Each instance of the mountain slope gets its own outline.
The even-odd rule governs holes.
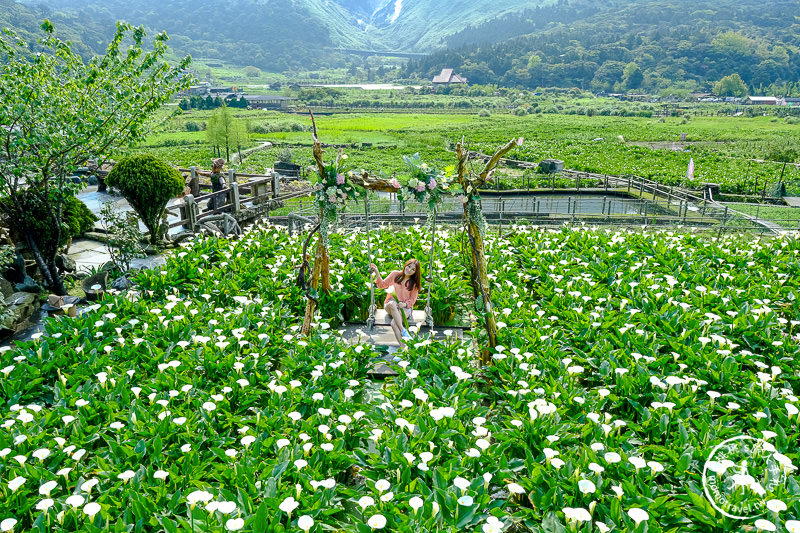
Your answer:
[[[373,23],[384,22],[377,31],[385,44],[399,43],[404,50],[426,52],[436,48],[443,38],[462,30],[469,25],[479,23],[495,17],[540,5],[553,5],[555,0],[506,0],[502,2],[479,0],[394,0],[376,14]]]
[[[409,64],[405,76],[429,79],[443,67],[452,67],[475,83],[495,83],[521,87],[557,86],[609,91],[654,90],[678,86],[691,91],[709,87],[711,83],[736,71],[753,89],[773,83],[797,83],[800,72],[800,0],[775,0],[768,5],[756,0],[421,0],[25,0],[0,0],[0,24],[20,29],[24,36],[36,31],[43,17],[51,18],[60,34],[69,38],[83,55],[99,52],[114,31],[114,20],[123,19],[156,31],[167,30],[174,52],[281,72],[345,65],[345,58],[334,51],[338,47],[364,50],[434,52],[431,56]]]
[[[257,60],[247,62],[264,65],[276,54],[270,48],[286,49],[286,39],[300,42],[304,58],[308,49],[328,46],[376,50],[428,52],[438,47],[444,38],[462,30],[470,24],[479,24],[494,17],[532,7],[554,4],[555,0],[506,0],[500,3],[493,0],[455,0],[444,2],[437,0],[135,0],[22,0],[29,6],[41,4],[48,7],[38,9],[84,15],[102,19],[121,19],[167,32],[183,45],[188,40],[202,41],[202,47],[220,48],[213,41],[243,41],[249,51],[240,55],[254,56]],[[262,49],[259,54],[248,44],[257,44]],[[201,46],[195,46],[189,51],[198,52]],[[223,47],[225,52],[231,52],[231,47]],[[284,58],[289,65],[297,63]]]
[[[439,52],[409,64],[406,75],[429,78],[443,66],[452,67],[475,83],[497,83],[534,88],[538,86],[578,87],[598,91],[658,90],[678,86],[691,90],[708,89],[712,83],[736,71],[756,91],[771,84],[796,84],[800,78],[800,17],[800,0],[776,0],[766,10],[763,3],[747,0],[644,0],[632,1],[610,0],[582,0],[559,5],[552,17],[568,22],[555,22],[530,34],[491,45],[497,25],[492,22],[473,28],[467,42],[485,42]],[[521,19],[518,28],[523,31],[526,25]]]
[[[144,0],[107,0],[100,2],[81,0],[60,0],[52,5],[29,7],[30,11],[36,10],[41,17],[67,13],[76,21],[89,21],[107,26],[113,31],[115,20],[123,20],[149,28],[153,31],[166,31],[171,38],[170,45],[179,54],[190,54],[196,57],[223,59],[239,65],[252,65],[278,72],[296,68],[309,69],[328,65],[333,59],[322,51],[343,42],[352,23],[341,9],[323,8],[324,0],[307,0],[300,2],[289,0],[272,1],[258,0]],[[324,21],[314,14],[315,10],[324,11],[327,15]],[[337,36],[337,42],[332,41],[332,35]]]

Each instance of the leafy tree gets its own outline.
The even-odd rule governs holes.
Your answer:
[[[733,58],[742,58],[750,56],[753,52],[754,47],[753,43],[748,37],[736,32],[728,31],[717,36],[712,40],[711,45],[712,49],[717,53],[721,55]]]
[[[230,160],[230,150],[235,149],[241,151],[243,145],[246,145],[249,141],[249,137],[246,124],[233,116],[229,107],[223,105],[213,112],[207,124],[206,133],[209,144],[216,148],[218,155],[224,148],[226,156],[226,160]]]
[[[626,66],[623,72],[622,84],[625,90],[636,89],[640,87],[644,78],[643,74],[639,66],[635,62],[629,62]]]
[[[738,73],[735,73],[724,77],[713,85],[713,93],[718,96],[725,97],[725,96],[744,97],[748,91],[747,87]]]
[[[621,81],[626,64],[618,61],[605,61],[595,73],[595,75],[591,83],[592,88],[598,91],[607,90],[611,90],[615,84]]]
[[[20,188],[11,196],[4,196],[0,198],[0,212],[3,220],[11,223],[13,240],[26,240],[26,236],[19,230],[20,222],[32,233],[36,235],[36,244],[42,256],[49,257],[55,257],[61,248],[73,238],[81,235],[92,229],[97,218],[82,201],[67,192],[62,199],[62,213],[59,227],[55,227],[49,212],[52,205],[58,203],[61,192],[53,187],[49,192],[50,196],[49,201],[43,201],[39,191],[29,188]],[[11,216],[15,209],[22,209],[23,219],[13,223]]]
[[[172,94],[189,85],[191,79],[183,74],[191,59],[187,57],[173,67],[164,61],[168,51],[166,34],[162,33],[152,38],[152,50],[144,50],[145,30],[118,22],[116,32],[104,54],[85,62],[68,43],[54,37],[54,27],[48,20],[41,25],[46,35],[39,40],[40,53],[31,55],[29,45],[7,30],[0,36],[0,125],[0,194],[4,199],[4,213],[11,225],[29,246],[47,287],[58,294],[67,293],[54,259],[58,249],[43,245],[43,233],[29,225],[28,203],[33,197],[44,213],[39,223],[47,226],[49,242],[62,242],[65,207],[77,186],[67,179],[77,168],[93,158],[102,159],[114,150],[141,140],[150,131],[151,119]]]
[[[106,178],[107,184],[120,190],[123,195],[139,216],[149,231],[151,244],[157,244],[163,233],[161,223],[167,202],[184,190],[184,181],[182,175],[176,170],[154,156],[147,154],[139,154],[120,161],[112,170]]]
[[[253,66],[247,66],[244,70],[246,76],[252,78],[257,78],[261,76],[262,74],[261,70],[257,67]]]

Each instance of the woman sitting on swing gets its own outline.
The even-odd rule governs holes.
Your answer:
[[[388,289],[393,286],[394,297],[390,291],[387,295],[384,304],[385,311],[393,318],[391,326],[398,341],[401,345],[405,345],[405,340],[412,339],[405,327],[403,317],[400,310],[403,310],[408,318],[412,317],[413,308],[419,293],[421,281],[421,266],[419,261],[413,258],[406,261],[403,270],[393,271],[386,278],[382,278],[376,265],[370,264],[370,270],[376,274],[376,286],[381,289]]]

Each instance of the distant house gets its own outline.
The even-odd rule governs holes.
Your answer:
[[[296,99],[288,97],[275,95],[244,95],[244,97],[248,103],[248,106],[254,109],[282,109],[288,107],[289,103]]]
[[[208,93],[215,95],[223,96],[223,95],[231,93],[236,93],[238,92],[236,87],[208,87]]]
[[[200,84],[191,86],[187,89],[183,90],[179,92],[179,96],[198,96],[207,94],[210,84],[206,82],[201,82]]]
[[[777,105],[779,100],[775,97],[748,96],[744,103],[752,105]]]
[[[225,97],[229,94],[237,94],[238,92],[237,87],[213,87],[207,82],[202,82],[197,85],[192,85],[186,90],[180,91],[179,96],[215,96]]]
[[[467,84],[467,79],[454,73],[454,69],[450,68],[443,68],[440,74],[435,76],[432,81],[433,87],[445,86],[455,84]]]
[[[799,98],[788,97],[783,99],[784,105],[791,107],[800,107],[800,98]]]

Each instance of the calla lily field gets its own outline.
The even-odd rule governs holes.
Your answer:
[[[444,324],[435,340],[420,332],[391,365],[399,375],[381,383],[367,374],[379,354],[371,344],[343,339],[332,316],[317,316],[311,335],[300,335],[306,296],[294,283],[304,238],[270,225],[258,225],[234,241],[205,237],[183,244],[160,269],[139,272],[135,290],[106,297],[75,318],[50,318],[43,335],[0,352],[0,531],[153,531],[456,532],[608,532],[800,531],[800,489],[796,477],[800,434],[798,356],[800,317],[800,243],[793,237],[716,236],[685,232],[626,229],[506,227],[501,234],[489,227],[485,237],[499,345],[491,351],[491,364],[480,367],[477,353],[484,344],[479,323],[461,337]],[[768,484],[739,473],[728,508],[707,495],[708,461],[717,445],[741,435],[758,441],[774,467]],[[333,293],[363,301],[369,283],[365,233],[331,228],[329,236]],[[434,283],[454,287],[459,296],[445,295],[462,316],[470,304],[463,232],[440,227],[436,240]],[[427,228],[380,228],[372,258],[381,270],[430,253]],[[744,519],[733,507],[748,499],[758,501]],[[741,466],[721,459],[710,465],[715,472]]]

